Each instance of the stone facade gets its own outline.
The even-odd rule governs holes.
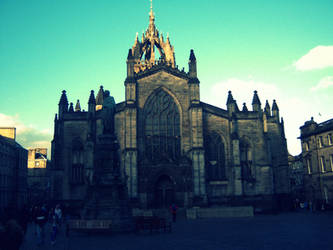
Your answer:
[[[174,49],[168,36],[165,40],[155,27],[155,17],[151,8],[148,28],[140,40],[137,35],[133,46],[129,51],[127,59],[127,76],[125,80],[125,101],[116,104],[115,131],[120,147],[119,153],[122,176],[127,180],[128,194],[134,206],[142,208],[165,207],[174,202],[183,207],[204,206],[217,204],[224,205],[252,205],[260,209],[270,209],[279,205],[278,201],[288,200],[290,189],[288,173],[288,156],[283,123],[279,116],[279,109],[274,99],[272,110],[267,102],[263,110],[256,90],[253,97],[252,111],[248,110],[245,104],[241,111],[229,91],[226,110],[200,102],[200,82],[197,77],[197,69],[196,58],[192,49],[190,54],[188,72],[178,69],[175,60]],[[90,95],[87,112],[83,112],[80,107],[73,108],[73,104],[69,104],[64,90],[59,103],[59,111],[55,119],[55,130],[52,145],[52,184],[53,198],[79,204],[85,199],[88,180],[96,167],[96,141],[103,131],[102,111],[104,90],[102,85],[95,99],[93,90]],[[156,60],[158,53],[161,57]]]
[[[28,200],[30,204],[36,204],[49,200],[50,186],[49,167],[50,163],[47,158],[47,148],[34,148],[32,149],[28,149],[28,171],[27,175],[28,193]]]
[[[306,122],[301,128],[300,126],[301,133],[302,153],[304,169],[304,184],[306,200],[313,203],[316,208],[321,208],[323,204],[326,206],[333,206],[333,130],[333,119],[318,124],[311,117],[311,120]]]
[[[300,154],[295,156],[289,155],[288,158],[289,165],[290,171],[290,177],[291,193],[292,197],[296,204],[298,204],[297,200],[299,201],[303,201],[305,200],[304,187],[304,168],[303,163],[302,154]]]
[[[15,141],[16,135],[16,128],[0,128],[0,212],[7,208],[20,208],[26,203],[27,199],[27,185],[26,181],[27,177],[27,157],[28,153],[26,149],[21,146]]]

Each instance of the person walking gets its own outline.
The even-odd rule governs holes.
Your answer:
[[[45,225],[47,221],[47,212],[45,206],[42,206],[40,209],[39,207],[36,213],[36,219],[35,219],[37,227],[37,231],[38,245],[40,245],[44,244],[45,232]]]
[[[39,212],[39,207],[37,206],[33,206],[31,209],[31,221],[33,225],[34,234],[37,235],[37,219],[36,221],[38,210]]]
[[[51,245],[54,245],[56,242],[56,238],[58,230],[57,216],[55,212],[55,208],[54,210],[52,210],[50,218],[51,218]]]
[[[61,227],[62,217],[62,211],[60,205],[61,204],[57,204],[55,210],[54,208],[54,212],[56,223],[59,228]]]
[[[170,211],[172,215],[173,221],[174,222],[176,222],[177,209],[178,209],[177,205],[174,203],[172,203],[170,207]]]
[[[24,233],[22,228],[17,221],[18,220],[12,219],[11,219],[7,222],[6,226],[6,230],[3,236],[5,237],[2,242],[4,244],[5,248],[2,249],[6,250],[19,250],[24,238]]]

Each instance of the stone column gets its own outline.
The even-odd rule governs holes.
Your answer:
[[[195,196],[203,198],[204,202],[206,199],[206,192],[205,169],[204,151],[203,144],[203,136],[202,113],[202,107],[197,104],[192,104],[189,110],[190,117],[191,135],[191,154],[193,170],[194,194]]]
[[[137,150],[135,149],[125,149],[124,156],[124,162],[125,172],[127,177],[127,185],[128,189],[129,197],[134,198],[136,198],[138,193],[137,186],[138,188],[137,175]]]
[[[124,124],[124,135],[125,139],[124,156],[124,164],[125,172],[128,178],[127,181],[128,193],[130,198],[137,198],[138,191],[137,172],[137,111],[134,105],[128,104],[125,109]]]
[[[234,168],[234,194],[237,196],[241,196],[243,193],[242,181],[242,177],[240,161],[239,138],[234,138],[232,141],[233,158]]]

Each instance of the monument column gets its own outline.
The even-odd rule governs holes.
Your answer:
[[[205,161],[204,157],[205,153],[203,145],[203,113],[202,108],[200,104],[200,82],[197,77],[197,69],[196,58],[193,50],[191,50],[189,60],[189,76],[190,78],[188,83],[190,91],[189,90],[190,106],[189,111],[191,131],[191,155],[193,170],[193,175],[195,203],[199,201],[199,204],[206,204],[207,202],[206,188],[205,167]]]
[[[124,166],[124,170],[127,177],[127,184],[129,197],[132,199],[138,198],[138,192],[137,169],[137,119],[136,84],[136,80],[134,74],[134,66],[135,62],[134,58],[132,54],[132,50],[130,49],[128,54],[127,61],[127,77],[125,81],[125,92],[126,104],[124,112],[124,129],[123,133],[124,137],[124,148],[123,152]]]

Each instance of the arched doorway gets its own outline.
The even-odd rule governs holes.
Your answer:
[[[154,202],[156,207],[159,208],[165,208],[170,206],[174,201],[174,195],[175,191],[174,188],[174,184],[170,178],[170,177],[166,175],[161,175],[156,182],[155,187],[155,193]]]

